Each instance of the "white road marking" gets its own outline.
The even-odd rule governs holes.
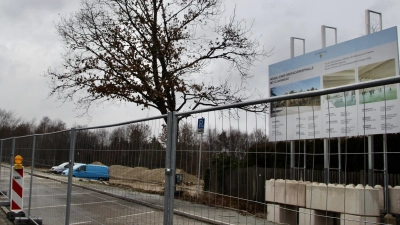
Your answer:
[[[40,195],[32,195],[32,197],[42,197],[57,196],[65,196],[68,194],[66,193],[62,194],[56,194]],[[83,195],[83,194],[87,195],[89,193],[84,192],[86,193],[74,193],[71,195]],[[30,196],[24,196],[24,198],[28,198]]]
[[[82,222],[70,223],[70,225],[74,225],[83,224],[92,223],[92,221],[86,221]]]
[[[123,218],[135,216],[146,214],[153,213],[156,211],[149,211],[151,212],[147,212],[134,214],[123,216],[116,217],[110,218],[105,219],[107,220],[120,218]]]
[[[83,203],[79,204],[71,204],[71,206],[89,205],[92,204],[103,204],[109,202],[107,203],[112,203],[116,201],[100,201],[98,202]],[[62,205],[47,206],[39,207],[33,207],[30,209],[37,209],[50,208],[65,207],[67,206],[64,204]]]

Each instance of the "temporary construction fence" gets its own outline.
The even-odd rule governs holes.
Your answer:
[[[394,134],[377,135],[373,144],[367,136],[300,140],[292,141],[272,141],[268,137],[270,116],[264,108],[279,101],[292,101],[335,93],[343,93],[372,87],[399,83],[400,78],[395,77],[334,88],[282,96],[186,112],[172,112],[164,115],[104,126],[72,128],[71,130],[2,139],[0,157],[0,191],[8,198],[11,187],[11,171],[15,155],[21,155],[25,166],[24,211],[27,217],[33,220],[38,217],[42,218],[44,224],[272,224],[277,223],[300,224],[351,224],[355,223],[382,224],[381,216],[391,214],[395,216],[400,213],[400,205],[395,200],[399,194],[398,179],[399,170],[397,165],[400,155],[397,150],[398,136]],[[70,172],[77,163],[103,165],[108,167],[109,179],[95,180],[75,177],[73,172],[66,175],[51,173],[50,168],[66,162]],[[198,125],[198,118],[204,118],[202,126]],[[368,151],[370,145],[375,145],[374,152]]]

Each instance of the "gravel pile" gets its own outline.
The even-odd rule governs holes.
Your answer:
[[[135,168],[118,165],[113,165],[109,167],[110,175],[110,177],[116,179],[130,179],[146,181],[155,182],[159,182],[161,183],[165,178],[165,168],[150,169],[143,167],[133,167]],[[197,177],[187,173],[181,169],[177,169],[176,173],[179,174],[183,174],[183,181],[186,182],[192,182],[193,184],[197,184]]]

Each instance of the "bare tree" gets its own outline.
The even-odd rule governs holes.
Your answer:
[[[370,27],[370,32],[373,33],[381,31],[382,29],[380,22],[376,20],[375,20],[371,22]]]
[[[11,137],[14,130],[18,125],[21,121],[21,118],[17,118],[14,112],[12,111],[8,111],[1,109],[0,110],[0,138],[2,138]]]
[[[63,121],[59,119],[55,120],[51,120],[49,117],[45,116],[44,116],[35,130],[35,133],[39,134],[43,133],[47,133],[65,130],[67,129],[66,125]]]
[[[237,20],[234,13],[224,24],[219,23],[223,19],[222,0],[83,0],[79,11],[66,18],[62,18],[60,23],[56,26],[65,48],[64,61],[60,69],[49,69],[46,75],[52,79],[50,96],[56,96],[63,101],[74,100],[78,107],[87,111],[92,104],[108,101],[135,103],[143,108],[155,108],[162,114],[183,109],[195,109],[200,106],[213,106],[244,101],[253,95],[246,91],[246,81],[250,77],[250,69],[254,62],[269,54],[259,46],[258,40],[251,37],[251,33],[244,21]],[[214,60],[222,60],[230,63],[233,69],[241,75],[242,84],[233,87],[228,80],[221,79],[220,84],[215,84],[210,79],[206,80],[203,75],[207,66]]]

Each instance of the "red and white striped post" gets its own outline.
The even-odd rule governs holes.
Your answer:
[[[22,165],[22,157],[18,154],[14,159],[15,164],[14,165],[12,171],[12,179],[10,201],[10,211],[16,213],[22,212],[23,210],[23,196],[24,178],[23,180],[24,174],[24,168]]]

